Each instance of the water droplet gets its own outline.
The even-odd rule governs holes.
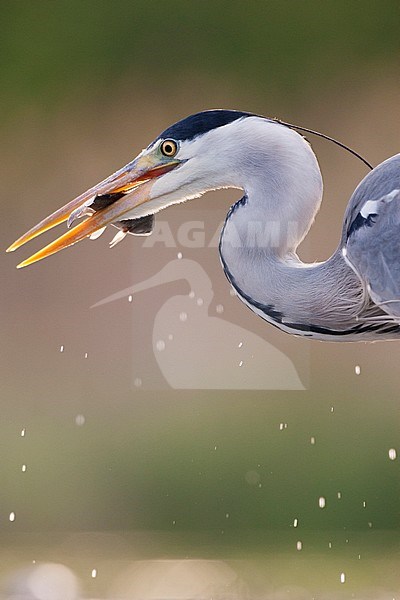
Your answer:
[[[195,294],[193,290],[189,292],[189,298],[193,299],[195,296]]]
[[[77,426],[83,426],[85,423],[85,419],[84,415],[80,414],[78,414],[75,419],[75,422]]]
[[[164,351],[166,346],[164,341],[162,340],[158,340],[156,343],[156,349],[159,351]]]
[[[137,387],[141,387],[142,385],[142,379],[138,377],[134,379],[134,386]]]
[[[226,519],[228,519],[230,515],[228,514],[230,513],[226,513],[225,516]]]
[[[367,505],[365,500],[364,502],[363,500],[363,508],[366,508],[366,504]]]
[[[239,367],[242,367],[243,365],[243,361],[242,359],[239,363]]]
[[[198,298],[196,302],[198,306],[202,306],[204,301],[203,300],[202,298]]]
[[[129,295],[128,297],[128,301],[130,304],[133,300],[133,295]]]
[[[217,450],[217,446],[215,444],[214,449],[215,450]]]
[[[337,498],[340,500],[342,496],[341,492],[339,492],[341,491],[337,492]]]
[[[185,322],[187,319],[187,313],[185,312],[181,312],[179,316],[180,321]]]
[[[176,524],[176,520],[173,520],[172,523],[174,526]]]
[[[355,374],[358,375],[360,375],[361,371],[361,367],[358,365],[356,365],[354,371],[355,369]]]
[[[224,306],[222,304],[218,304],[216,307],[216,311],[219,315],[220,314],[224,312]]]
[[[21,437],[24,437],[25,435],[26,430],[24,427],[21,431]]]
[[[27,468],[27,465],[25,464],[23,464],[21,468],[22,472],[26,472]]]
[[[311,436],[310,441],[311,445],[315,445],[316,441],[316,440],[314,436]]]
[[[325,497],[319,497],[318,502],[318,504],[321,509],[325,508],[326,504],[326,500]]]
[[[238,348],[241,348],[243,346],[243,342],[242,341],[238,344]]]
[[[341,584],[345,583],[346,579],[346,576],[344,572],[343,571],[340,575],[340,583],[343,583]]]
[[[235,296],[237,295],[236,291],[234,289],[230,289],[230,296],[234,297]]]
[[[372,522],[368,522],[368,527],[371,528],[372,528],[373,524]]]
[[[334,413],[334,408],[332,405],[330,408],[330,412],[333,413]]]
[[[9,520],[10,522],[14,522],[16,517],[15,512],[11,512],[9,515]]]
[[[361,558],[361,554],[358,554],[358,560],[362,559]]]
[[[183,256],[182,252],[178,252],[177,255],[177,257],[179,260],[183,258]]]
[[[392,448],[390,449],[389,449],[388,453],[390,460],[395,460],[397,458],[397,454],[396,449]]]
[[[298,520],[296,517],[293,522],[293,527],[296,528],[298,527]]]
[[[87,351],[84,355],[84,358],[87,359],[88,357],[88,353]]]
[[[64,345],[61,345],[60,347],[60,351],[61,353],[64,352]]]
[[[168,340],[172,341],[174,336],[172,335],[174,334],[169,334],[168,336]]]
[[[328,546],[331,550],[332,546],[332,542],[328,542]]]
[[[91,573],[91,577],[94,578],[98,577],[97,576],[97,569],[92,569]]]
[[[297,541],[296,545],[296,549],[299,551],[303,550],[302,549],[302,543],[301,541]]]

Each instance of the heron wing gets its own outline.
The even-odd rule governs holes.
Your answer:
[[[350,198],[345,214],[342,235],[342,246],[345,245],[354,228],[354,223],[364,204],[369,200],[376,200],[383,197],[396,189],[400,189],[400,153],[386,160],[380,164],[366,175],[359,184]]]
[[[378,172],[372,177],[375,170],[371,172],[370,177],[372,181],[368,182],[368,175],[357,189],[349,205],[347,227],[346,233],[347,237],[344,253],[346,260],[361,279],[372,301],[386,313],[397,319],[400,317],[400,155],[384,163],[377,168]]]

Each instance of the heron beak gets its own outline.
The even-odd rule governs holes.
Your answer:
[[[46,231],[67,220],[69,227],[75,219],[85,216],[88,217],[63,235],[19,264],[16,268],[22,268],[40,260],[78,242],[109,224],[119,220],[126,213],[149,200],[154,179],[170,171],[181,163],[177,160],[173,160],[162,162],[159,157],[152,153],[142,154],[115,173],[76,198],[41,221],[13,243],[6,251],[11,252]],[[107,206],[96,211],[90,207],[96,199],[103,196],[107,196]]]

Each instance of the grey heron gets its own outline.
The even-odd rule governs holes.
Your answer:
[[[87,217],[59,238],[17,266],[24,267],[77,242],[88,236],[97,237],[109,223],[120,229],[111,245],[120,241],[128,233],[143,235],[152,233],[155,214],[171,205],[199,197],[208,191],[223,188],[240,188],[245,194],[229,210],[221,233],[219,251],[225,274],[241,300],[263,319],[289,333],[325,340],[354,341],[400,339],[400,154],[391,157],[369,172],[355,190],[348,204],[338,248],[325,262],[305,264],[296,255],[297,248],[308,232],[320,207],[323,187],[319,165],[308,141],[288,124],[254,114],[229,110],[209,110],[192,115],[167,128],[131,162],[42,221],[9,247],[10,252],[55,225],[67,220],[69,228],[76,219]]]

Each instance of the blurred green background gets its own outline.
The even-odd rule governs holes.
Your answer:
[[[271,90],[286,96],[293,105],[301,99],[308,102],[311,89],[341,83],[345,78],[364,80],[371,77],[371,68],[376,72],[395,66],[400,48],[398,32],[399,7],[396,1],[349,2],[328,0],[318,3],[314,1],[217,1],[189,2],[178,0],[172,4],[155,1],[113,2],[92,1],[78,2],[73,0],[69,2],[3,2],[1,7],[3,28],[1,40],[3,91],[2,101],[13,110],[32,101],[42,109],[56,108],[66,99],[70,101],[78,95],[88,103],[103,95],[111,96],[119,85],[132,90],[144,84],[161,94],[164,85],[169,96],[173,86],[177,93],[189,94],[182,84],[185,77],[199,81],[202,77],[211,78],[219,85],[228,83],[238,89],[245,88],[257,97]]]
[[[157,261],[148,261],[137,240],[130,238],[110,253],[104,240],[84,244],[18,273],[14,267],[28,251],[0,257],[2,310],[0,522],[3,581],[34,560],[62,562],[79,575],[86,595],[105,596],[115,571],[135,559],[193,557],[246,561],[235,568],[250,597],[274,598],[343,597],[391,597],[400,592],[398,569],[400,510],[399,459],[389,460],[389,449],[400,449],[398,344],[325,344],[290,338],[260,321],[235,300],[228,308],[225,318],[263,337],[294,360],[302,354],[307,365],[307,391],[177,391],[163,389],[148,393],[132,388],[132,346],[142,342],[133,335],[138,322],[150,320],[158,296],[148,304],[113,303],[105,311],[89,309],[99,299],[151,275],[176,256],[177,247],[160,251]],[[1,237],[4,248],[39,219],[131,159],[167,125],[197,110],[220,107],[254,111],[318,129],[354,147],[374,164],[399,151],[400,49],[400,5],[398,1],[179,1],[3,1],[0,6],[1,161],[2,201]],[[337,148],[317,139],[311,140],[320,160],[326,187],[323,209],[301,253],[304,260],[323,260],[335,249],[347,200],[366,168]],[[217,298],[230,298],[215,250],[208,269]],[[232,193],[220,193],[194,202],[195,209],[213,214],[215,202],[224,211],[233,199]],[[185,218],[180,207],[164,214],[174,227]],[[137,597],[126,582],[118,587],[118,597]],[[317,505],[321,496],[327,499],[324,510]],[[93,579],[91,569],[101,564],[98,575]],[[341,584],[339,574],[346,571],[346,584]],[[237,590],[224,597],[244,597]]]

